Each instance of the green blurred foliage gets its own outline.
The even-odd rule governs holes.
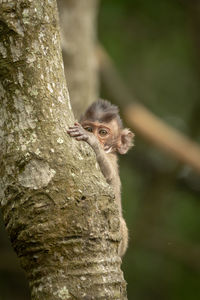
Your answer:
[[[130,237],[129,248],[123,262],[123,267],[128,286],[128,299],[143,300],[184,300],[188,299],[193,300],[200,299],[200,242],[199,230],[200,226],[200,177],[187,166],[182,166],[176,161],[148,143],[136,134],[135,147],[126,157],[120,159],[120,168],[122,183],[122,193],[124,214],[128,224]],[[99,39],[113,60],[120,74],[134,98],[136,98],[164,121],[200,142],[200,116],[199,111],[200,93],[198,61],[200,57],[196,48],[191,10],[187,2],[179,0],[159,0],[155,1],[137,0],[102,0],[99,18]],[[106,98],[107,92],[102,85],[101,95]]]
[[[163,118],[166,118],[171,124],[184,130],[186,125],[183,123],[188,117],[193,107],[193,101],[199,97],[199,83],[194,65],[194,57],[195,53],[186,8],[177,1],[163,0],[151,2],[146,0],[136,1],[114,1],[102,1],[99,19],[100,23],[99,30],[100,39],[120,70],[124,79],[137,97],[151,109]]]
[[[200,213],[200,178],[187,166],[182,166],[176,161],[149,144],[139,136],[136,136],[134,149],[126,156],[120,159],[120,170],[122,182],[122,192],[124,215],[127,221],[130,235],[129,248],[123,260],[123,268],[128,285],[128,300],[195,300],[200,299],[200,247],[199,243]],[[99,15],[99,39],[116,64],[121,76],[134,96],[156,114],[169,124],[200,142],[200,116],[199,112],[200,93],[199,76],[200,72],[198,62],[200,58],[195,43],[191,12],[188,6],[189,2],[182,0],[158,0],[154,1],[140,0],[102,0]],[[24,275],[20,269],[1,225],[1,230],[0,235],[0,300],[26,300],[30,298]],[[106,91],[102,88],[101,95],[106,98]]]

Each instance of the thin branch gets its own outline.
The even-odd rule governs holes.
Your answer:
[[[193,169],[200,173],[200,148],[197,143],[194,142],[177,130],[168,125],[145,108],[141,105],[137,104],[133,104],[124,109],[127,123],[139,133],[146,139],[155,144],[156,146],[170,154],[174,157],[179,161],[186,164],[190,165]]]
[[[121,108],[124,114],[124,118],[130,127],[144,138],[152,143],[162,150],[163,150],[182,163],[188,165],[199,173],[200,173],[200,146],[196,143],[180,132],[167,124],[157,117],[141,104],[139,104],[129,91],[126,85],[121,78],[111,59],[104,49],[100,45],[97,51],[99,60],[99,64],[102,80],[112,98],[114,98],[119,106],[122,106],[121,102],[126,104]]]

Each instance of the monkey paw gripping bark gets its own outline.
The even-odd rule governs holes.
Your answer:
[[[120,243],[118,252],[120,256],[123,256],[127,248],[128,242],[128,232],[127,227],[122,215],[121,194],[120,188],[121,184],[118,169],[117,157],[116,153],[125,154],[133,144],[132,145],[133,133],[128,129],[123,129],[121,120],[118,113],[118,108],[107,101],[103,100],[99,100],[90,106],[82,117],[80,121],[81,124],[75,123],[73,127],[70,127],[68,131],[69,135],[79,141],[85,141],[92,147],[95,152],[99,166],[106,180],[113,188],[120,215],[120,227],[122,239]]]

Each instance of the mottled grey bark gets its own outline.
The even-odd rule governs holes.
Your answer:
[[[73,123],[74,119],[72,114],[64,76],[64,72],[61,58],[60,41],[57,23],[56,4],[55,0],[8,0],[0,3],[0,139],[0,204],[6,228],[8,232],[13,246],[27,275],[33,300],[82,299],[126,299],[125,285],[120,266],[121,261],[117,254],[117,250],[119,242],[119,215],[113,198],[113,194],[103,177],[96,162],[93,151],[84,143],[77,142],[66,134],[67,127]]]
[[[65,73],[68,85],[73,110],[75,114],[75,117],[79,118],[80,116],[93,101],[97,100],[98,94],[98,68],[96,56],[96,24],[98,4],[99,0],[58,0],[58,4],[60,16],[60,21],[62,36],[62,42],[63,56],[65,68]]]

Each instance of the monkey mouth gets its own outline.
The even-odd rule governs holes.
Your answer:
[[[112,147],[106,146],[105,145],[104,150],[106,153],[111,153],[112,151]]]

